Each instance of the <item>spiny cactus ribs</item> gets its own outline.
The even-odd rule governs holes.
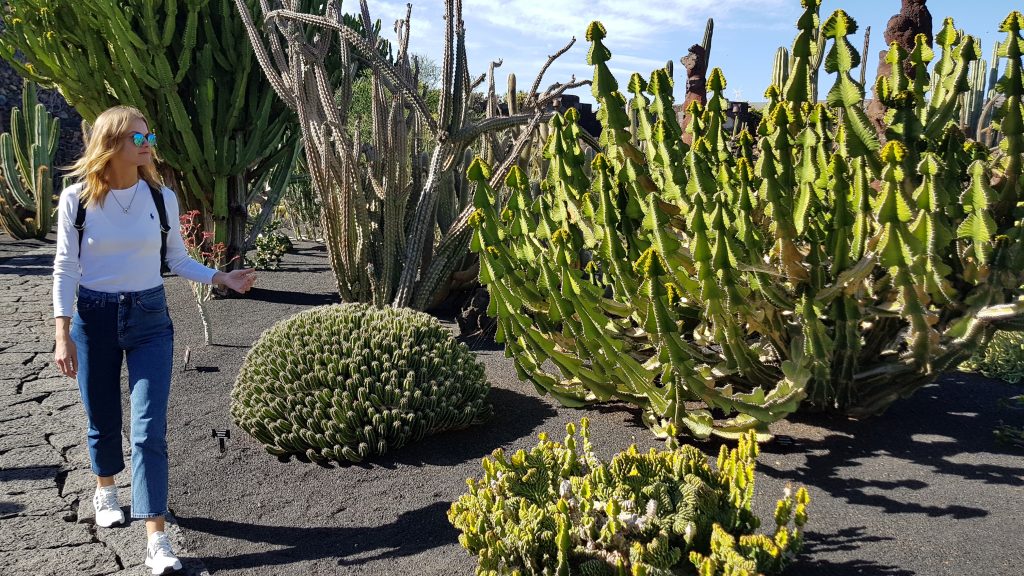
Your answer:
[[[610,462],[601,461],[593,454],[586,417],[578,429],[570,422],[564,442],[551,441],[543,433],[536,448],[508,455],[499,449],[482,461],[484,477],[467,481],[470,490],[450,507],[448,520],[461,531],[460,544],[479,558],[477,574],[491,576],[527,574],[654,575],[691,574],[696,567],[701,575],[734,574],[772,574],[780,572],[801,548],[809,498],[803,487],[794,494],[788,489],[775,508],[773,535],[756,534],[760,521],[751,511],[758,446],[753,432],[740,437],[737,448],[730,450],[722,446],[714,469],[700,450],[688,445],[669,450],[640,453],[635,446],[614,456]]]
[[[35,85],[26,81],[23,88],[22,108],[11,109],[10,133],[0,134],[0,226],[14,239],[45,238],[52,226],[53,200],[53,160],[57,147],[61,121],[52,117],[43,105],[37,102]]]
[[[839,9],[821,23],[818,0],[803,0],[804,10],[786,67],[780,66],[766,92],[765,114],[755,133],[740,132],[734,139],[726,130],[725,76],[717,67],[708,74],[708,104],[691,103],[685,128],[673,113],[673,82],[666,68],[655,69],[647,79],[635,73],[622,91],[611,69],[605,27],[594,21],[587,30],[603,149],[591,160],[585,155],[574,110],[551,119],[545,153],[550,167],[540,185],[514,166],[500,190],[483,158],[471,164],[467,177],[475,183],[472,249],[480,256],[480,280],[490,291],[488,315],[498,320],[496,340],[504,343],[519,375],[570,407],[616,399],[640,406],[655,432],[664,433],[668,423],[697,437],[767,431],[767,425],[802,407],[839,412],[858,418],[877,414],[970,356],[999,328],[1015,328],[1024,314],[1024,230],[1017,205],[1024,195],[1024,136],[1022,62],[1024,15],[1013,11],[999,27],[1006,36],[998,51],[1005,73],[993,90],[1005,100],[989,114],[1002,120],[985,128],[1002,140],[995,150],[964,137],[959,121],[972,67],[979,58],[978,42],[946,18],[931,50],[921,34],[910,51],[894,43],[887,55],[893,69],[875,85],[887,110],[884,144],[863,112],[864,89],[850,74],[862,61],[848,38],[858,30],[855,20]],[[819,67],[835,81],[822,102],[814,94]],[[915,77],[904,74],[904,62],[914,62]],[[684,129],[694,135],[692,146],[681,141]]]
[[[247,354],[233,390],[231,412],[236,424],[265,445],[270,453],[282,456],[294,455],[317,462],[359,462],[374,454],[382,454],[437,432],[465,427],[484,421],[493,410],[487,400],[489,389],[483,365],[459,342],[432,316],[406,309],[381,308],[365,304],[344,304],[312,308],[280,322],[264,332]]]

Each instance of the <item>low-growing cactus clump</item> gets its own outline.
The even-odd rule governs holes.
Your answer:
[[[374,454],[382,454],[437,432],[466,427],[484,420],[491,412],[484,369],[464,344],[459,343],[437,320],[425,314],[406,309],[381,308],[363,304],[344,304],[313,308],[279,322],[264,333],[247,354],[233,390],[231,413],[236,424],[264,444],[270,453],[281,456],[294,455],[317,462],[342,461],[358,462]]]
[[[499,449],[483,461],[484,478],[467,480],[470,491],[453,504],[448,513],[449,521],[462,532],[458,541],[479,559],[477,574],[491,576],[536,574],[566,576],[573,574],[593,576],[697,574],[704,575],[772,574],[780,572],[801,548],[809,494],[801,487],[794,495],[788,490],[776,506],[774,535],[756,534],[761,521],[752,513],[755,461],[759,451],[754,431],[740,437],[737,449],[721,448],[715,468],[701,451],[688,444],[673,450],[639,452],[634,446],[605,462],[593,456],[586,419],[582,420],[578,436],[575,425],[569,424],[564,442],[550,441],[543,433],[537,446],[528,452],[521,450],[510,456]]]
[[[996,333],[984,349],[978,351],[971,358],[960,365],[960,369],[981,373],[987,377],[1000,379],[1010,383],[1019,383],[1024,377],[1024,333],[1012,331],[1001,331]]]

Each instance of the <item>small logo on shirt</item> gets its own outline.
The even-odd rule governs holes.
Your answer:
[[[153,213],[151,213],[150,216],[151,219],[155,219]]]

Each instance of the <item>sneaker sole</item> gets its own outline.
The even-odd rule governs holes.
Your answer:
[[[121,525],[125,523],[124,519],[120,519],[122,520],[116,520],[110,523],[106,524],[102,524],[96,521],[96,525],[100,527],[107,528],[117,525]]]
[[[165,574],[169,572],[176,572],[182,569],[182,565],[180,561],[176,561],[174,565],[166,567],[160,568],[159,569],[153,566],[149,559],[145,559],[144,563],[147,567],[151,568],[151,573],[155,576],[159,576]]]

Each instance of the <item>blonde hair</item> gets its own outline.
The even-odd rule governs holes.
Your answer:
[[[112,157],[126,145],[126,136],[130,133],[129,126],[136,120],[141,120],[149,125],[144,115],[136,108],[129,106],[114,106],[101,113],[84,135],[86,147],[82,155],[69,169],[71,177],[85,184],[78,195],[85,206],[102,205],[111,188],[106,179],[106,171]],[[138,167],[139,178],[145,181],[154,190],[160,191],[162,187],[161,179],[153,163]],[[156,153],[154,149],[152,158],[156,159]]]

